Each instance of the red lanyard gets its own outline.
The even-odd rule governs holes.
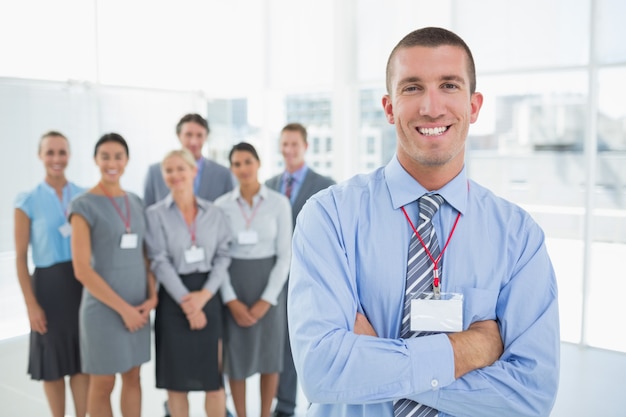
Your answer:
[[[240,200],[238,199],[237,198],[237,202],[240,208],[242,215],[243,216],[246,223],[246,229],[249,229],[249,227],[257,212],[259,207],[263,201],[262,198],[259,202],[259,203],[254,209],[250,217],[247,216],[243,206]]]
[[[425,251],[430,259],[433,263],[433,276],[434,274],[433,286],[437,294],[440,285],[439,270],[439,263],[451,239],[456,228],[456,227],[461,215],[460,211],[457,215],[454,224],[445,244],[443,248],[440,253],[436,259],[434,258],[420,235],[411,220],[406,211],[404,207],[401,208],[405,216],[416,236],[419,240]]]
[[[130,222],[131,218],[129,201],[127,193],[124,193],[125,202],[127,214],[125,218],[120,208],[117,204],[115,200],[106,190],[102,183],[98,183],[103,192],[108,198],[113,205],[125,226],[126,233],[130,233],[131,229],[130,228]]]
[[[188,230],[191,236],[192,244],[192,246],[195,246],[196,242],[196,222],[199,209],[197,207],[197,203],[196,206],[196,213],[193,220],[190,225],[187,225]]]

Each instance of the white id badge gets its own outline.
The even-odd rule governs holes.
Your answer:
[[[457,293],[441,293],[439,299],[435,299],[433,293],[422,293],[418,298],[411,300],[410,327],[411,331],[450,332],[458,332],[463,330],[463,294]]]
[[[71,234],[71,225],[67,222],[62,225],[58,227],[58,230],[64,239],[70,236]]]
[[[245,230],[238,233],[238,243],[241,245],[252,245],[258,243],[258,235],[256,231],[254,230]]]
[[[137,248],[138,242],[138,235],[133,233],[126,233],[122,235],[121,243],[120,244],[120,248],[125,249],[132,249]]]
[[[185,250],[184,255],[186,264],[190,264],[203,261],[205,258],[205,253],[203,248],[194,245],[189,249]]]

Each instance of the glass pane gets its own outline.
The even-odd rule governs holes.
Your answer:
[[[25,0],[16,2],[5,1],[0,4],[0,54],[2,61],[0,68],[0,76],[55,80],[79,80],[96,81],[95,31],[94,2],[81,0],[63,0],[55,1]]]
[[[582,237],[584,214],[584,190],[581,186],[585,180],[583,146],[586,129],[587,81],[585,72],[573,72],[480,77],[478,90],[483,92],[485,100],[477,123],[470,128],[467,163],[471,178],[491,188],[495,193],[524,207],[543,228],[548,238],[547,242],[559,283],[562,340],[578,342],[580,337],[581,299],[583,255]]]
[[[594,346],[622,351],[626,351],[626,335],[608,325],[614,318],[626,317],[626,304],[623,300],[626,289],[626,282],[623,278],[626,270],[626,104],[623,99],[626,94],[626,85],[622,82],[626,76],[626,67],[604,69],[599,72],[598,134],[599,152],[596,164],[596,180],[594,192],[593,235],[590,275],[588,322],[588,342]]]
[[[599,91],[598,110],[598,146],[600,151],[626,151],[626,99],[626,84],[624,81],[626,78],[626,66],[621,67],[603,69],[599,71],[598,80]]]
[[[175,2],[130,2],[122,0],[98,1],[99,56],[101,81],[106,84],[210,92],[211,96],[230,97],[248,93],[251,88],[257,88],[264,83],[265,55],[264,2],[250,2],[239,0],[224,2],[209,2],[194,0],[183,0]]]
[[[428,0],[399,0],[382,2],[377,0],[358,0],[357,5],[356,31],[357,53],[357,79],[365,81],[380,80],[384,83],[386,63],[390,52],[403,36],[416,29],[426,26],[436,26],[450,28],[451,24],[451,0],[434,1]]]
[[[313,2],[297,2],[286,0],[270,0],[269,5],[269,21],[267,30],[268,42],[267,48],[268,58],[268,78],[270,85],[274,88],[298,88],[332,84],[334,71],[333,65],[334,7],[332,0],[320,0]]]
[[[454,2],[455,28],[472,49],[478,71],[497,71],[505,69],[536,68],[546,68],[555,66],[582,65],[588,63],[589,33],[589,0],[519,0],[511,1],[488,0]]]
[[[382,102],[382,97],[386,93],[383,87],[376,89],[362,89],[360,92],[360,126],[359,137],[357,141],[359,154],[359,164],[356,168],[358,172],[367,172],[387,163],[395,153],[396,149],[396,135],[395,126],[388,123],[383,111]]]
[[[624,16],[626,16],[626,3],[622,0],[597,0],[597,9],[598,21],[596,22],[597,34],[596,42],[598,59],[602,63],[611,63],[626,62],[626,44],[624,40],[626,37],[626,27],[624,24]]]

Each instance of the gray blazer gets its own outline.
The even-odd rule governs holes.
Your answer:
[[[296,220],[297,216],[306,202],[311,196],[324,189],[336,183],[333,179],[321,175],[309,168],[308,169],[305,178],[292,205],[292,210],[293,226],[295,229]],[[281,186],[282,173],[267,180],[266,185],[270,188],[279,192],[280,192]]]
[[[229,169],[211,160],[202,157],[203,164],[198,193],[198,197],[212,202],[220,196],[230,191],[234,188],[234,179]],[[155,163],[149,167],[144,186],[144,204],[147,207],[163,199],[169,192],[162,176],[160,163]]]

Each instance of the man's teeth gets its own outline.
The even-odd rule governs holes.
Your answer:
[[[437,127],[435,128],[418,128],[418,130],[421,134],[429,136],[441,135],[442,134],[447,130],[447,127]]]

